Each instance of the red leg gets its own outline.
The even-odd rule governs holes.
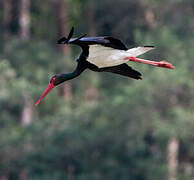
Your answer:
[[[147,60],[134,57],[126,57],[125,60],[129,60],[135,62],[144,63],[145,64],[149,64],[154,66],[161,67],[165,68],[174,69],[174,66],[171,64],[165,61],[158,61],[160,62],[155,61]]]

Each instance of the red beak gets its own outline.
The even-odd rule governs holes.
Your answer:
[[[52,81],[51,84],[50,82],[47,88],[43,94],[40,98],[35,104],[36,107],[45,97],[55,86]]]

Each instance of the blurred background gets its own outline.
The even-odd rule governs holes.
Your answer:
[[[194,58],[194,0],[119,0],[115,1],[110,0],[0,0],[0,132],[0,180],[53,180],[57,179],[78,180],[100,180],[104,179],[115,180],[179,180],[190,180],[194,179]],[[138,81],[109,73],[97,73],[87,70],[80,77],[65,83],[53,90],[38,107],[34,107],[35,102],[47,87],[50,77],[56,73],[69,73],[76,67],[76,58],[79,54],[81,48],[60,45],[56,44],[57,39],[68,34],[72,26],[76,27],[74,37],[87,33],[90,36],[110,35],[120,39],[130,48],[135,46],[148,45],[155,45],[157,48],[142,57],[155,60],[165,59],[175,65],[175,70],[158,68],[142,64],[128,63],[143,74],[143,81]]]

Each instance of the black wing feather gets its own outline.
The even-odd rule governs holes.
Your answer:
[[[129,66],[126,64],[122,64],[120,65],[111,67],[101,68],[101,71],[110,72],[125,76],[136,79],[142,79],[141,77],[141,73],[133,69]]]
[[[105,37],[105,39],[109,41],[109,43],[104,45],[110,47],[117,49],[123,50],[127,50],[127,47],[123,44],[121,40],[111,37]]]
[[[106,37],[84,37],[80,39],[76,38],[71,38],[68,42],[68,44],[74,44],[82,47],[86,46],[95,45],[95,44],[104,46],[109,47],[116,49],[123,50],[127,50],[127,48],[121,41],[121,40],[108,36],[104,36]],[[64,37],[60,39],[59,38],[58,43],[62,43],[63,40],[66,40],[66,38]]]
[[[65,37],[60,38],[57,42],[59,44],[73,44],[81,46],[82,48],[87,46],[96,44],[121,50],[127,50],[127,48],[121,41],[121,40],[114,38],[110,36],[98,37],[86,37],[84,38],[85,35],[81,36],[78,38],[70,38],[73,36],[74,28],[73,26],[67,38]]]

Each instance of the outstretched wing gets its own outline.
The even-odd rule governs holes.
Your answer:
[[[100,71],[110,72],[125,76],[136,79],[142,79],[141,77],[141,73],[131,68],[131,67],[124,63],[124,64],[119,65],[111,67],[101,68]]]
[[[121,41],[121,40],[108,36],[104,36],[106,37],[90,37],[82,38],[78,40],[74,39],[76,38],[70,39],[69,43],[72,44],[78,45],[82,47],[83,46],[97,45],[101,45],[103,46],[112,48],[122,50],[127,50],[127,48]]]
[[[67,38],[63,37],[62,38],[58,40],[58,44],[74,44],[82,47],[82,48],[87,46],[94,45],[101,45],[106,47],[110,47],[116,49],[123,50],[127,50],[127,48],[121,41],[121,40],[108,36],[102,37],[83,37],[86,35],[84,35],[79,38],[72,38],[68,40]]]

